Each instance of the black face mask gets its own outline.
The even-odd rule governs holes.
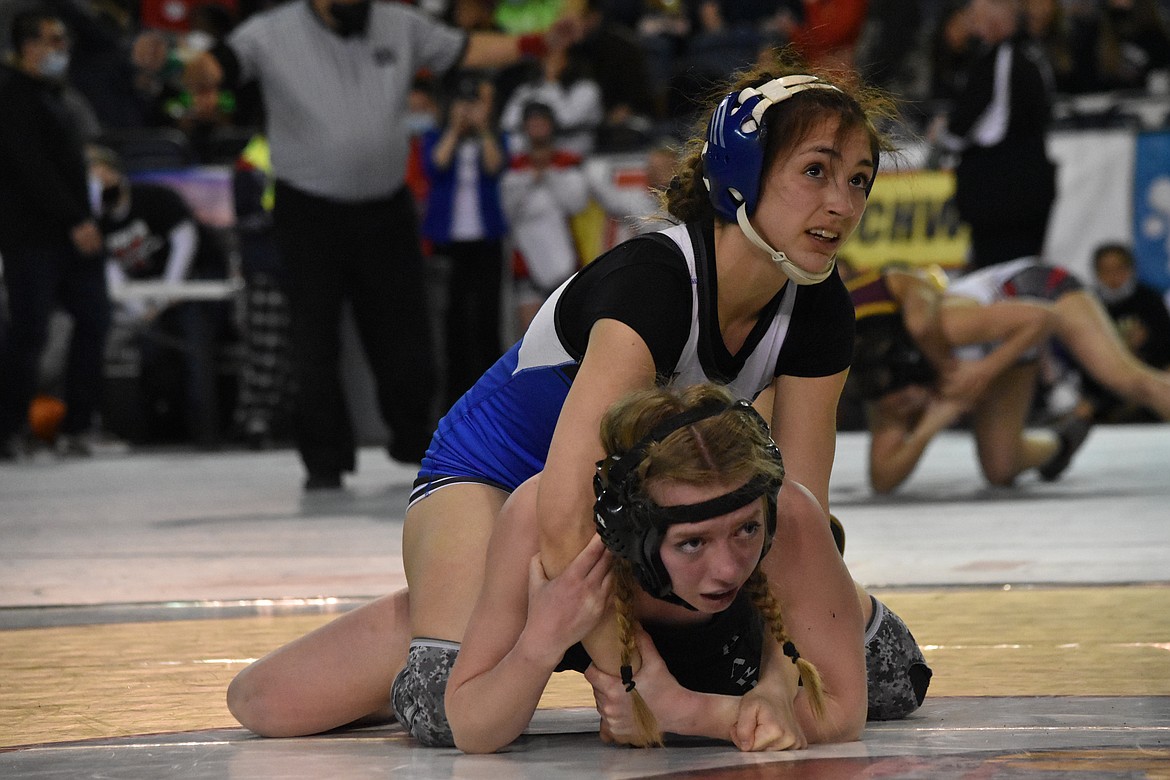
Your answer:
[[[110,186],[104,187],[101,192],[101,203],[104,211],[108,211],[114,208],[117,204],[121,196],[122,190],[120,185],[116,184]]]
[[[329,12],[337,25],[336,30],[341,37],[348,38],[365,34],[368,27],[371,5],[371,0],[364,0],[356,3],[332,3],[329,7]]]

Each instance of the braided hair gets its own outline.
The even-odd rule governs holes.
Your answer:
[[[626,453],[663,421],[696,408],[722,403],[726,410],[677,429],[646,447],[642,460],[635,466],[641,497],[646,497],[647,484],[662,480],[695,484],[746,481],[763,474],[783,480],[783,464],[767,452],[771,440],[765,428],[735,408],[730,392],[714,384],[698,384],[679,391],[661,388],[636,391],[615,404],[602,419],[601,437],[606,453]],[[662,745],[662,736],[653,713],[632,684],[632,667],[637,656],[636,627],[632,606],[638,584],[628,559],[618,556],[614,562],[616,578],[614,601],[621,651],[622,674],[633,699],[636,730],[634,744],[641,746]],[[773,635],[796,664],[816,715],[824,711],[821,678],[812,663],[800,657],[783,626],[780,606],[769,590],[766,577],[758,564],[744,587]],[[768,501],[767,495],[757,500]]]

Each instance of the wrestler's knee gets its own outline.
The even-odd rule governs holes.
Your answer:
[[[434,747],[454,747],[454,740],[446,715],[444,701],[446,686],[460,646],[456,643],[425,639],[415,639],[411,644],[408,653],[407,664],[394,681],[391,692],[391,702],[396,718],[411,735],[424,745]]]
[[[918,708],[924,700],[932,673],[915,639],[903,621],[879,601],[873,598],[874,614],[866,634],[866,656],[868,687],[868,720],[890,720],[903,718]]]
[[[288,702],[281,687],[274,684],[263,668],[258,667],[258,662],[242,670],[229,684],[226,699],[228,709],[241,725],[259,736],[270,737],[297,736],[306,733],[305,726],[288,715]]]

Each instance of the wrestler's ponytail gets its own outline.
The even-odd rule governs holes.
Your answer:
[[[614,604],[621,647],[622,676],[632,700],[635,732],[632,743],[639,747],[662,747],[664,738],[658,726],[657,719],[633,684],[632,679],[633,660],[637,655],[636,634],[635,630],[636,622],[632,615],[632,606],[636,585],[628,560],[615,558],[613,566],[615,575]]]
[[[822,680],[815,666],[799,654],[784,628],[779,604],[770,590],[767,578],[761,567],[758,565],[744,587],[767,624],[772,635],[788,657],[792,659],[798,670],[802,684],[809,699],[813,714],[818,718],[824,715],[824,696]]]

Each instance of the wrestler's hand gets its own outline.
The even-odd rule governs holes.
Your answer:
[[[737,719],[731,730],[731,739],[738,749],[745,752],[799,749],[807,748],[807,740],[796,718],[791,699],[786,696],[768,696],[753,689],[741,698]]]
[[[585,672],[586,679],[592,685],[596,707],[601,719],[599,735],[602,741],[607,743],[628,744],[634,732],[634,721],[632,699],[619,678],[602,672],[594,665],[590,665]]]
[[[934,432],[941,431],[959,420],[967,410],[967,405],[958,401],[935,396],[929,400],[920,424]]]
[[[672,714],[686,710],[680,701],[692,694],[681,686],[669,671],[648,634],[639,625],[636,629],[636,640],[640,661],[633,678],[637,690],[658,721],[659,730],[681,732],[685,730],[671,719]],[[633,699],[620,678],[606,674],[591,665],[584,674],[593,687],[596,706],[601,717],[601,737],[603,741],[621,744],[639,744],[640,736],[636,727],[633,712]]]
[[[942,377],[940,383],[940,393],[943,397],[963,405],[966,411],[971,409],[983,394],[994,377],[985,361],[956,360],[952,362]]]
[[[537,647],[548,649],[550,653],[563,654],[565,650],[583,639],[598,622],[610,604],[612,587],[611,556],[596,533],[586,546],[560,575],[551,580],[547,578],[538,554],[532,557],[530,565],[528,614],[524,631]]]

